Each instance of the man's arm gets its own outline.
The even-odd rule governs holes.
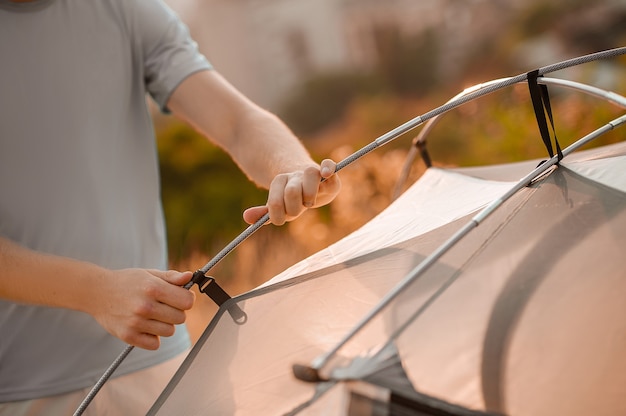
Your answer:
[[[254,207],[244,212],[244,219],[251,224],[269,211],[271,223],[279,225],[300,215],[306,208],[320,206],[331,202],[340,190],[340,181],[334,173],[336,164],[330,160],[323,161],[321,166],[314,162],[302,144],[279,118],[250,101],[215,71],[200,71],[186,78],[175,90],[168,101],[168,106],[176,116],[186,121],[213,142],[227,151],[248,177],[258,185],[269,189],[267,205],[263,207]],[[320,184],[322,177],[327,180]]]
[[[194,293],[179,286],[191,280],[191,272],[182,273],[171,271],[166,272],[154,270],[130,269],[112,271],[87,262],[32,251],[0,236],[0,298],[22,303],[54,307],[61,307],[85,312],[91,315],[111,334],[130,344],[147,349],[156,349],[160,346],[159,336],[171,336],[174,332],[174,325],[185,321],[185,311],[193,307]]]

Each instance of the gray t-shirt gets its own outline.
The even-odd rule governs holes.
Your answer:
[[[160,199],[158,164],[152,123],[146,104],[147,92],[164,111],[168,96],[184,78],[194,72],[211,68],[176,16],[159,0],[43,0],[18,4],[0,0],[0,235],[36,250],[93,262],[109,268],[139,267],[165,269],[167,265],[164,224]],[[0,402],[36,398],[91,386],[125,347],[124,343],[108,334],[87,314],[68,310],[29,306],[0,300]],[[134,350],[115,374],[122,375],[163,361],[189,348],[189,337],[181,326],[173,337],[163,339],[159,351]]]

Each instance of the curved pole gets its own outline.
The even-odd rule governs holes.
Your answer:
[[[626,109],[626,97],[611,91],[604,90],[597,87],[582,83],[562,79],[543,77],[539,77],[537,83],[548,85],[554,85],[564,87],[585,93],[607,101],[620,107]],[[396,184],[392,198],[394,201],[400,194],[403,186],[408,177],[411,166],[417,154],[416,149],[420,146],[425,146],[426,141],[426,137],[433,129],[443,114],[439,114],[429,120],[420,131],[418,135],[413,138],[411,148],[406,158],[405,163]],[[468,94],[499,82],[503,82],[503,78],[485,83],[475,85],[466,89],[447,102],[452,102]]]
[[[401,189],[405,182],[408,178],[413,160],[417,154],[417,149],[421,147],[425,147],[426,137],[433,129],[443,114],[443,113],[435,116],[428,121],[420,131],[418,135],[413,138],[411,147],[406,157],[404,166],[398,179],[392,197],[392,201],[396,199],[401,193]],[[446,102],[448,103],[452,103],[464,96],[486,87],[503,81],[510,78],[502,78],[474,85],[465,89]]]
[[[539,84],[552,85],[560,86],[583,92],[595,97],[603,99],[622,108],[626,109],[626,97],[611,91],[609,91],[590,85],[568,80],[555,78],[542,77],[537,79]]]

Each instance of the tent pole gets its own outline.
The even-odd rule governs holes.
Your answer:
[[[327,379],[321,375],[323,369],[338,352],[345,345],[353,338],[394,299],[419,277],[424,273],[440,258],[472,230],[478,226],[498,208],[520,190],[527,186],[534,179],[558,163],[558,156],[556,155],[540,165],[522,179],[501,197],[491,203],[477,214],[466,224],[412,270],[405,278],[383,297],[379,303],[350,330],[332,349],[313,360],[311,367],[297,364],[293,366],[294,375],[301,380],[315,382]],[[626,114],[613,120],[605,125],[585,136],[562,151],[564,157],[605,133],[612,130],[626,122]],[[458,277],[454,275],[440,287],[425,303],[413,317],[414,318],[445,291]],[[394,337],[401,331],[397,330]]]
[[[562,79],[543,77],[539,77],[538,83],[546,85],[554,85],[568,88],[584,92],[588,94],[605,100],[622,108],[626,108],[626,97],[618,94],[585,84]],[[403,169],[394,189],[392,200],[396,199],[400,196],[403,187],[409,175],[411,165],[417,153],[416,148],[426,147],[426,137],[432,130],[438,122],[443,114],[443,113],[429,119],[417,136],[414,137],[409,153],[406,158]],[[468,94],[507,79],[506,78],[475,85],[464,90],[448,101],[450,103]]]

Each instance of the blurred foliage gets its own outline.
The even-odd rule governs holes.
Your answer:
[[[435,162],[444,165],[470,166],[494,163],[507,163],[536,158],[547,158],[548,153],[543,144],[528,92],[527,84],[520,84],[468,103],[442,116],[428,138],[430,152]],[[622,114],[622,110],[616,106],[579,92],[564,91],[563,87],[549,86],[554,117],[556,137],[563,148]],[[594,141],[593,146],[615,142],[623,139],[623,132],[614,131]],[[553,138],[555,133],[550,129]]]
[[[420,96],[425,95],[437,88],[439,83],[437,63],[439,51],[436,40],[436,35],[434,31],[428,30],[419,35],[403,36],[397,27],[391,26],[378,27],[375,39],[377,40],[378,64],[374,71],[377,76],[386,87],[386,92],[398,96]]]
[[[476,51],[462,64],[464,78],[444,81],[438,78],[437,68],[421,65],[423,56],[437,56],[441,50],[432,33],[426,33],[423,39],[402,39],[392,28],[380,36],[383,53],[380,65],[368,73],[341,73],[319,74],[302,85],[286,103],[279,115],[299,134],[318,161],[327,156],[339,161],[399,125],[444,103],[465,86],[503,76],[518,75],[518,64],[509,52],[523,39],[551,31],[563,42],[571,57],[601,49],[602,36],[591,36],[589,44],[582,46],[575,33],[563,30],[571,23],[565,18],[588,2],[576,1],[566,13],[563,4],[532,2],[505,36],[476,42]],[[246,228],[240,216],[245,208],[265,203],[266,193],[250,183],[229,157],[185,125],[169,120],[157,127],[165,215],[167,220],[171,263],[192,269],[201,266]],[[382,148],[365,156],[341,172],[343,187],[341,194],[330,206],[308,212],[297,220],[283,227],[265,227],[229,256],[217,272],[223,282],[236,275],[240,286],[233,292],[243,291],[267,279],[295,262],[341,238],[372,218],[391,202],[393,189],[403,167],[412,138],[420,132],[417,128]],[[463,166],[511,162],[531,158],[545,158],[547,153],[541,141],[526,85],[519,85],[475,100],[443,115],[428,137],[429,150],[436,166]],[[621,110],[606,101],[550,86],[558,140],[564,147],[621,114]],[[575,72],[562,73],[564,78],[606,87],[607,81],[616,92],[626,94],[626,58],[620,57],[606,63],[588,63]],[[607,48],[626,41],[623,15],[609,25],[618,28]],[[417,160],[412,163],[411,175],[405,186],[415,181],[425,169],[423,163]],[[593,145],[623,140],[624,129],[607,134]],[[584,28],[587,33],[600,33],[597,26]],[[607,68],[616,74],[608,77]]]
[[[299,135],[312,133],[337,120],[337,115],[342,114],[352,100],[359,96],[375,94],[383,90],[383,86],[377,78],[373,75],[342,72],[319,74],[303,83],[302,87],[298,90],[288,99],[279,115],[288,125],[292,127],[295,133]]]
[[[437,67],[431,63],[436,62],[437,49],[433,31],[428,31],[420,36],[402,37],[397,28],[392,26],[378,27],[376,37],[379,60],[378,64],[372,71],[359,73],[345,72],[316,74],[308,80],[286,100],[278,114],[298,135],[306,135],[315,133],[340,119],[353,101],[357,99],[391,94],[398,97],[426,95],[437,87]],[[427,57],[431,65],[424,65],[424,57]]]
[[[179,122],[173,121],[159,129],[158,147],[162,181],[162,196],[167,224],[168,240],[171,262],[179,262],[195,250],[208,251],[218,251],[232,239],[246,225],[242,218],[243,210],[251,206],[264,204],[264,192],[251,183],[230,158],[220,149],[212,145],[202,136],[186,125]]]
[[[519,46],[534,40],[545,44],[551,38],[558,46],[554,53],[561,56],[566,52],[570,57],[623,46],[626,42],[626,7],[605,8],[603,4],[586,0],[529,1],[527,6],[516,13],[514,20],[499,30],[506,29],[505,33],[492,33],[482,37],[476,37],[467,48],[466,59],[455,61],[454,77],[446,74],[436,65],[449,46],[442,42],[435,29],[428,29],[418,35],[403,35],[397,26],[389,25],[375,27],[374,33],[378,60],[376,66],[367,72],[353,73],[315,74],[289,96],[277,113],[298,135],[310,135],[324,130],[344,117],[351,103],[356,100],[365,99],[378,95],[391,95],[402,98],[411,97],[421,97],[430,102],[437,102],[442,93],[452,95],[469,82],[476,83],[499,77],[515,75],[535,68],[519,67],[525,57],[517,55],[527,53],[520,50]]]
[[[604,3],[585,0],[569,0],[565,1],[531,2],[519,17],[510,34],[516,34],[517,39],[528,39],[543,33],[556,33],[563,43],[571,46],[573,50],[584,51],[593,51],[618,47],[623,45],[626,28],[626,11],[623,7],[613,9],[609,12],[602,6],[607,6],[611,1]]]

